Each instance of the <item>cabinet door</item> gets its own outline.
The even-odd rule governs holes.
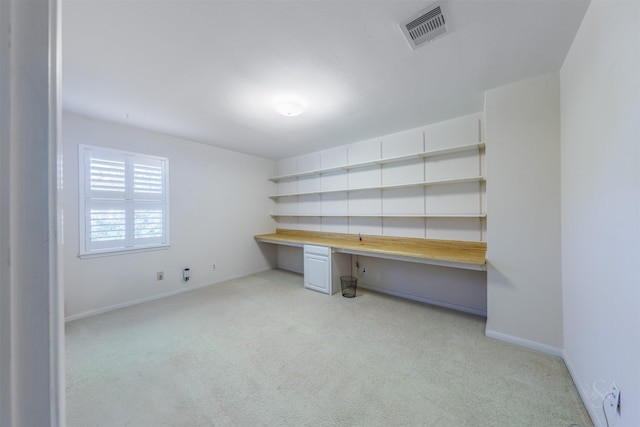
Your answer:
[[[310,289],[329,294],[330,292],[330,282],[331,278],[329,257],[313,254],[305,253],[304,260],[304,287]]]

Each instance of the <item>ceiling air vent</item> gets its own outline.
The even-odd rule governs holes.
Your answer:
[[[448,30],[442,5],[438,3],[434,3],[400,24],[401,29],[406,37],[409,44],[414,50],[424,44],[431,41],[447,32]]]

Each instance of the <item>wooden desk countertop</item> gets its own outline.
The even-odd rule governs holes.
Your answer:
[[[418,262],[422,260],[436,264],[465,268],[484,270],[486,266],[486,242],[474,242],[381,236],[318,232],[283,229],[277,229],[276,233],[257,235],[253,237],[258,241],[279,244],[287,244],[295,246],[301,246],[307,244],[331,247],[341,252],[375,256],[402,260],[406,258],[414,259]]]

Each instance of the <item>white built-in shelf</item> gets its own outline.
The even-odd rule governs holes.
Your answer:
[[[276,214],[270,215],[275,218],[282,217],[318,217],[323,218],[332,217],[355,218],[486,218],[486,214],[333,214],[329,213],[325,214],[286,214]]]
[[[347,170],[366,167],[374,165],[381,165],[385,164],[405,161],[414,159],[440,156],[460,152],[484,149],[485,143],[475,143],[471,144],[448,148],[426,151],[412,154],[381,159],[347,165],[340,166],[307,171],[291,174],[282,175],[270,178],[269,179],[274,182],[282,181],[304,176],[319,174],[343,170]]]
[[[337,189],[320,190],[307,192],[302,192],[288,193],[269,196],[273,199],[296,196],[317,195],[322,194],[346,192],[346,193],[359,191],[376,190],[378,189],[382,190],[408,188],[413,187],[443,185],[476,182],[484,182],[485,178],[481,176],[476,176],[474,177],[460,178],[419,182],[399,184],[372,186]]]

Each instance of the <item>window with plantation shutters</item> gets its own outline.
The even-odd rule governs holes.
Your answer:
[[[143,250],[168,246],[168,159],[164,158],[85,145],[81,145],[79,158],[80,184],[80,256],[127,251]]]

